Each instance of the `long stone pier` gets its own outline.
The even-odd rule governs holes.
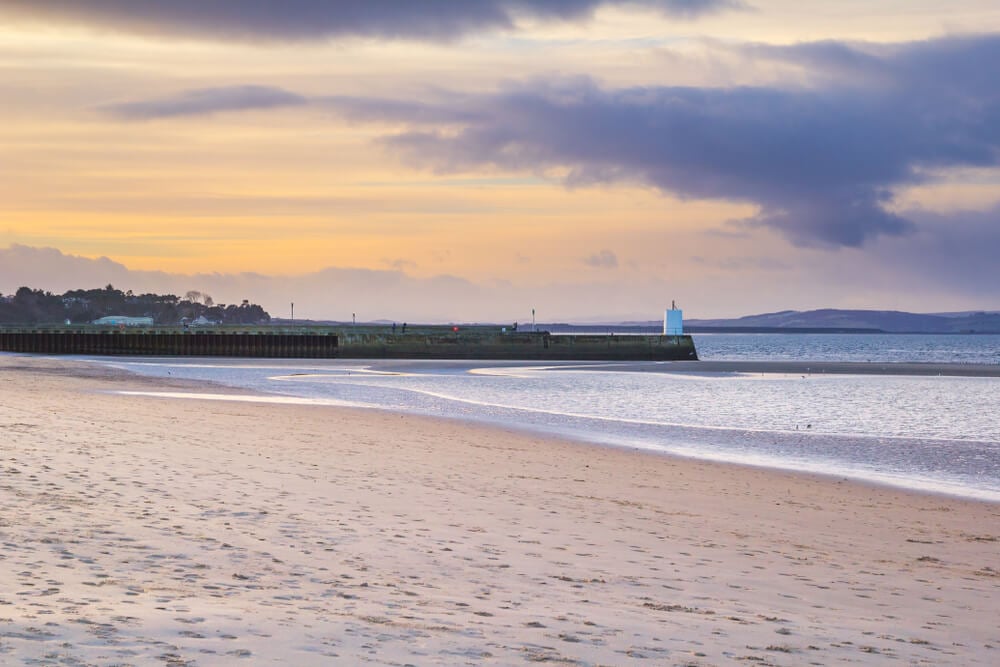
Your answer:
[[[212,327],[200,328],[162,327],[122,329],[67,325],[63,327],[36,327],[0,328],[0,351],[46,354],[158,356],[200,356],[290,358],[561,360],[695,360],[697,356],[691,336],[629,335],[580,335],[506,331],[498,327],[476,326],[465,327],[423,326],[411,327],[405,332],[387,327]]]

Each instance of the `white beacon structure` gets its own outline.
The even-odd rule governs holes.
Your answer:
[[[675,302],[672,301],[672,307],[665,311],[663,333],[664,335],[673,336],[678,336],[683,335],[683,313],[681,309],[677,309]]]

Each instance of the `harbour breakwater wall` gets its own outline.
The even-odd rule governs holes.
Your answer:
[[[0,351],[50,354],[157,356],[208,356],[276,358],[570,360],[696,360],[697,354],[691,336],[629,335],[555,335],[545,331],[529,332],[508,331],[495,327],[410,327],[405,333],[382,327],[307,327],[283,329],[241,327],[186,330],[178,327],[139,329],[79,328],[65,327],[49,329],[0,329]]]
[[[336,358],[338,339],[336,335],[257,332],[239,332],[160,330],[124,331],[110,330],[56,331],[12,331],[0,329],[0,351],[48,354],[64,354],[110,356],[124,355],[135,356],[205,356],[283,358]]]
[[[460,331],[432,331],[420,330],[405,334],[365,333],[346,332],[342,336],[338,356],[345,358],[534,360],[690,360],[698,359],[691,336],[628,335],[555,335],[548,332],[506,332],[472,329]]]

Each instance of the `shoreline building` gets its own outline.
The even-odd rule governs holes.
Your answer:
[[[679,336],[683,335],[683,310],[676,308],[676,304],[673,300],[671,308],[665,311],[664,319],[663,334],[670,336]]]
[[[92,324],[100,326],[135,327],[152,327],[154,323],[153,317],[135,317],[116,315],[102,317],[93,321]]]

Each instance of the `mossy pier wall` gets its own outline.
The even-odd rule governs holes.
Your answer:
[[[420,328],[405,333],[352,332],[349,328],[342,333],[338,356],[346,358],[438,359],[541,360],[685,360],[697,358],[693,342],[689,336],[630,335],[557,335],[546,332],[503,332],[499,330],[468,328],[459,330]]]
[[[695,360],[697,356],[691,336],[629,335],[556,335],[545,332],[513,332],[494,327],[411,327],[405,332],[384,327],[219,327],[187,330],[177,327],[122,329],[65,326],[48,328],[0,328],[0,351],[47,354],[159,356],[204,356],[282,358],[556,360]]]

